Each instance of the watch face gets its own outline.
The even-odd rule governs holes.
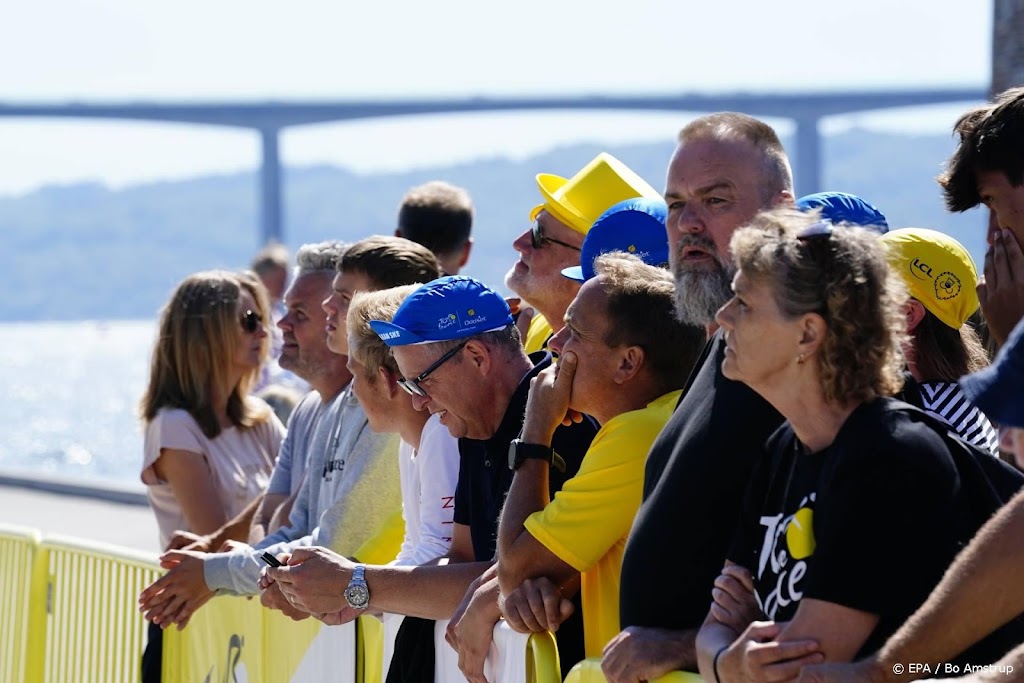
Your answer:
[[[508,465],[510,469],[515,469],[517,449],[518,439],[511,441],[509,448],[508,455]]]
[[[366,585],[355,584],[357,585],[350,585],[345,591],[345,597],[351,607],[356,608],[362,608],[366,607],[369,601],[369,594]]]

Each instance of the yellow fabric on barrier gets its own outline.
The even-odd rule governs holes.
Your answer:
[[[181,632],[174,627],[164,630],[162,678],[163,683],[184,683],[192,681],[265,680],[263,667],[264,641],[263,608],[258,599],[250,600],[242,597],[222,596],[212,599],[192,616],[187,627]]]
[[[264,681],[293,681],[311,645],[323,628],[323,624],[312,617],[296,622],[279,611],[263,608],[260,612],[264,626],[263,633]],[[252,602],[259,604],[259,598],[253,598]]]
[[[357,659],[356,680],[362,683],[383,683],[383,652],[384,630],[383,623],[374,616],[364,615],[357,618]]]
[[[570,671],[565,679],[564,683],[607,683],[601,668],[601,658],[593,657],[584,660],[576,664]],[[655,679],[650,683],[703,683],[702,677],[697,674],[690,672],[675,671]]]
[[[364,564],[386,564],[396,558],[401,549],[405,530],[401,507],[400,507],[389,516],[374,536],[361,545],[354,555],[355,559]]]
[[[29,669],[28,662],[29,648],[40,651],[39,644],[45,643],[45,633],[34,634],[30,629],[30,609],[33,601],[41,598],[45,602],[45,587],[41,594],[33,594],[32,574],[34,561],[39,553],[38,546],[40,541],[38,532],[29,528],[1,525],[0,530],[0,605],[4,606],[0,614],[0,661],[0,682],[28,681],[30,674],[38,679],[40,673]],[[34,659],[41,662],[41,657],[37,655]]]
[[[549,630],[544,632],[531,634],[527,643],[526,670],[526,677],[527,683],[557,683],[561,682],[559,654],[554,636]]]

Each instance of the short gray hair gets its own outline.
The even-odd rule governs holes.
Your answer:
[[[305,244],[300,247],[296,254],[296,276],[317,272],[326,272],[333,275],[337,269],[337,265],[348,248],[348,244],[338,241],[324,241],[324,242]]]

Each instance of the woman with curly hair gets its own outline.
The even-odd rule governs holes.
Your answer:
[[[242,511],[266,487],[285,429],[266,403],[249,395],[267,351],[268,298],[262,285],[251,275],[211,270],[193,275],[181,282],[162,312],[151,364],[150,380],[140,407],[145,427],[142,478],[158,523],[161,547],[166,549],[174,531],[180,529],[207,535]]]
[[[838,227],[784,210],[763,213],[733,236],[730,247],[739,270],[733,281],[734,297],[716,314],[727,344],[722,369],[727,378],[744,382],[770,402],[787,420],[769,440],[751,479],[725,569],[715,584],[712,608],[697,638],[699,667],[706,681],[792,680],[804,664],[849,660],[876,649],[922,604],[958,551],[977,529],[970,491],[962,484],[952,452],[932,417],[889,396],[901,389],[906,324],[901,316],[907,291],[887,265],[885,250],[874,233],[851,227]],[[971,663],[985,661],[981,650],[969,654]]]

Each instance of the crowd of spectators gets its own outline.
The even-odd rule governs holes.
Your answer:
[[[435,620],[449,620],[446,637],[467,680],[481,683],[494,625],[502,619],[519,632],[554,631],[565,676],[573,666],[616,683],[647,681],[676,670],[697,672],[709,683],[749,681],[879,681],[958,675],[971,680],[1024,679],[1024,474],[1024,88],[1015,88],[964,114],[954,126],[959,144],[938,179],[950,211],[987,207],[989,247],[980,270],[956,239],[927,227],[892,225],[871,201],[839,190],[795,198],[788,156],[772,127],[743,113],[702,115],[681,129],[660,191],[606,152],[571,175],[538,174],[539,205],[522,209],[532,225],[510,243],[519,256],[505,276],[507,299],[488,282],[458,274],[471,257],[474,207],[466,191],[439,180],[411,189],[401,202],[394,235],[301,246],[290,269],[278,244],[262,252],[249,272],[201,272],[184,280],[165,307],[142,412],[146,439],[141,475],[159,523],[165,574],[142,592],[139,606],[153,625],[144,678],[158,681],[159,628],[182,627],[216,593],[259,595],[264,607],[337,625],[365,614],[402,616],[386,681],[433,680]],[[287,429],[258,395],[276,375],[296,379],[309,393],[280,405]],[[947,662],[943,672],[911,663]]]

